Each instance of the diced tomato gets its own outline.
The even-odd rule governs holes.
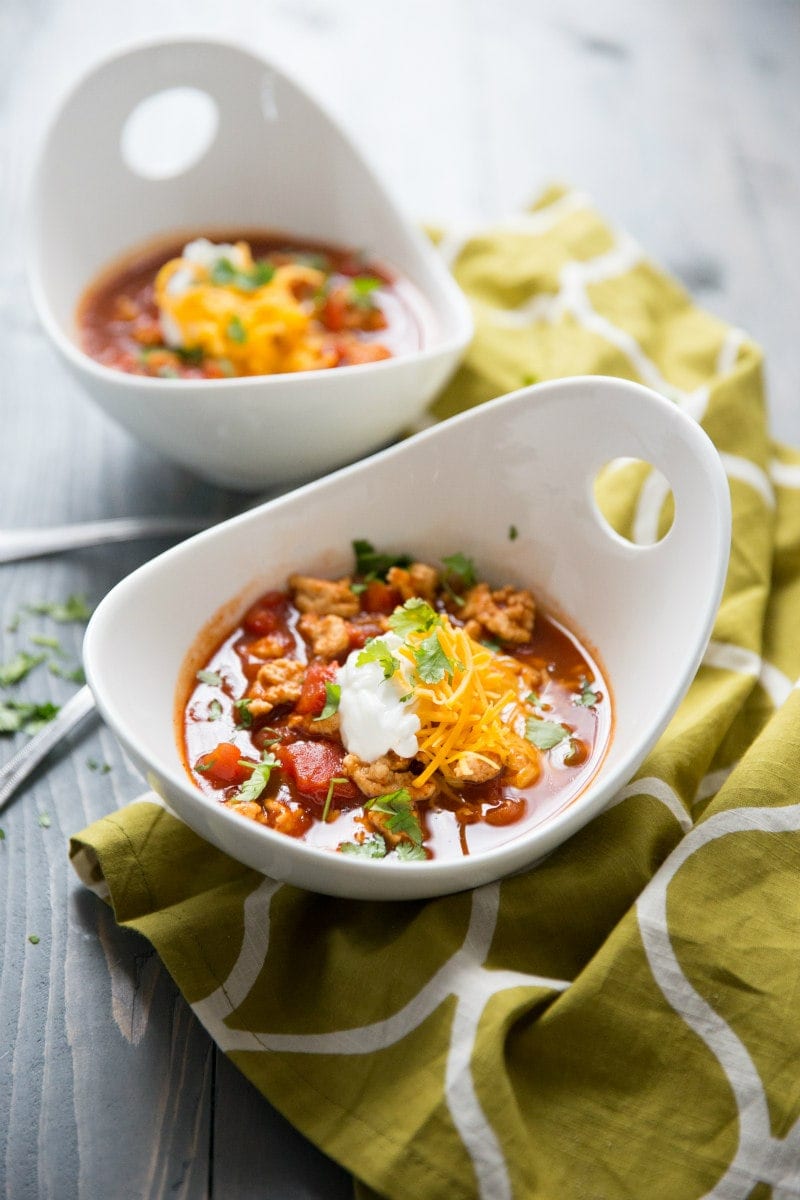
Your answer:
[[[295,707],[296,712],[302,714],[318,715],[322,712],[326,702],[326,682],[333,682],[338,666],[337,662],[311,661],[306,672],[301,693]]]
[[[344,755],[343,748],[328,741],[299,740],[275,747],[275,753],[288,777],[294,781],[299,792],[320,804],[324,803],[332,778],[344,778],[342,766]],[[359,800],[360,794],[354,784],[348,779],[344,783],[335,783],[332,796],[337,807],[354,807],[353,802]]]
[[[514,823],[522,818],[526,809],[526,801],[521,797],[509,797],[484,810],[484,819],[490,826],[504,826]]]
[[[243,783],[251,774],[256,762],[245,762],[241,748],[232,743],[223,742],[197,760],[194,769],[215,786],[224,786]]]
[[[325,303],[320,313],[320,320],[325,327],[333,332],[340,332],[346,327],[348,312],[346,293],[344,288],[338,288],[331,291],[326,298]]]
[[[274,591],[265,593],[248,611],[243,620],[243,627],[249,632],[260,636],[280,631],[285,631],[288,596],[285,592]]]
[[[386,346],[376,342],[358,342],[354,340],[341,351],[339,365],[343,366],[350,365],[356,365],[383,360],[392,357],[391,353]]]
[[[363,612],[376,613],[387,615],[391,614],[398,605],[402,603],[402,597],[397,589],[380,580],[370,580],[361,596],[361,608]]]
[[[384,631],[381,625],[374,622],[347,622],[347,630],[350,650],[359,649],[364,647],[368,639],[381,636]]]

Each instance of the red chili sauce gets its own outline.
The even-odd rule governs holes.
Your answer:
[[[323,338],[327,366],[336,367],[361,364],[415,351],[424,344],[419,298],[409,282],[384,265],[374,262],[355,250],[304,241],[301,245],[286,236],[272,233],[239,231],[215,234],[215,242],[248,242],[258,272],[295,264],[320,270],[324,278],[300,297],[304,310],[311,315],[310,330]],[[76,314],[79,343],[84,352],[105,366],[134,375],[199,380],[262,372],[239,370],[223,357],[214,357],[197,347],[170,347],[166,341],[155,293],[155,279],[164,263],[179,257],[190,236],[186,236],[135,250],[100,274],[81,298]],[[259,276],[254,274],[252,284],[255,288]]]
[[[386,580],[355,573],[336,584],[358,597],[348,613],[321,627],[319,613],[309,621],[305,594],[294,586],[266,593],[248,610],[239,626],[218,646],[197,678],[185,705],[182,749],[187,772],[202,792],[250,819],[332,851],[382,858],[406,842],[401,858],[452,858],[500,845],[551,816],[574,799],[598,768],[611,737],[612,713],[609,690],[596,659],[561,622],[537,609],[532,631],[525,641],[499,644],[493,631],[473,624],[471,632],[486,634],[483,644],[521,663],[521,678],[537,683],[528,696],[532,745],[540,748],[538,777],[528,788],[511,785],[507,768],[484,782],[463,782],[435,774],[433,793],[422,802],[414,797],[414,787],[396,788],[421,770],[421,763],[391,759],[384,792],[393,803],[365,794],[339,736],[329,687],[346,656],[386,632],[387,618],[407,600],[409,571],[392,567]],[[431,607],[455,627],[462,627],[475,593],[442,573]],[[266,662],[270,679],[289,673],[292,698],[264,713],[251,713]],[[253,800],[245,797],[263,756],[272,760],[265,785]],[[508,589],[481,594],[501,598],[500,611],[520,594]],[[316,634],[327,628],[336,635],[326,648]],[[386,833],[386,821],[399,835]]]

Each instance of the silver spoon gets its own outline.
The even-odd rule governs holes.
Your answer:
[[[175,516],[108,519],[60,526],[11,530],[0,530],[0,563],[7,563],[84,547],[109,543],[198,532],[219,521],[220,517]]]
[[[91,713],[96,711],[94,698],[88,686],[84,686],[62,706],[55,718],[45,726],[0,769],[0,812],[4,809],[19,787],[48,753]]]

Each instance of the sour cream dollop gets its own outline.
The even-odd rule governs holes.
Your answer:
[[[337,673],[336,681],[341,689],[339,704],[340,734],[345,748],[366,762],[371,762],[392,750],[403,757],[412,758],[418,751],[417,733],[421,722],[415,713],[413,699],[401,703],[400,697],[410,690],[408,684],[396,678],[385,679],[382,667],[376,661],[357,665],[361,650],[352,652]],[[380,638],[394,655],[403,642],[395,633],[387,633]]]

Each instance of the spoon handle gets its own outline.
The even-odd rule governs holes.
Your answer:
[[[94,698],[88,686],[83,686],[60,710],[56,717],[31,738],[29,742],[0,769],[0,812],[4,809],[18,788],[28,777],[45,756],[72,730],[95,709]]]
[[[161,517],[146,517],[118,518],[59,526],[0,531],[0,564],[90,546],[138,539],[194,533],[211,525],[220,518],[187,516],[165,516]]]

